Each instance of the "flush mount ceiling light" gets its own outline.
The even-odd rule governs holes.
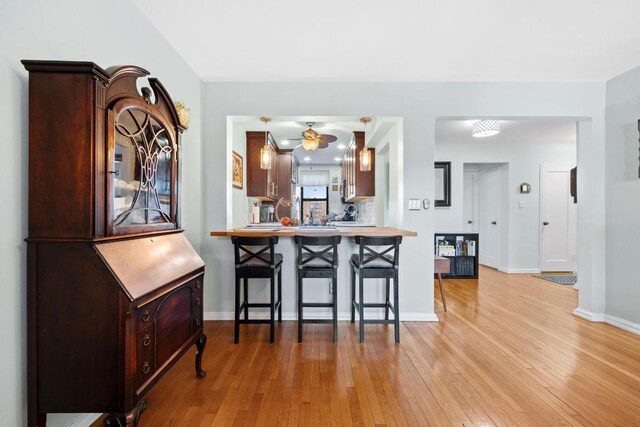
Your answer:
[[[495,135],[500,133],[500,125],[499,121],[495,120],[482,120],[475,122],[472,126],[472,137],[486,137]]]

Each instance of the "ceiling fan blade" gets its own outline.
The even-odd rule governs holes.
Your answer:
[[[323,149],[329,147],[329,143],[324,141],[321,141],[318,147],[319,149]]]
[[[325,134],[321,134],[320,136],[322,145],[323,144],[326,143],[328,144],[329,143],[335,142],[337,139],[337,137],[333,135]]]

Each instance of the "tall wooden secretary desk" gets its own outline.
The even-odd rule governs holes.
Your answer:
[[[134,65],[103,69],[91,62],[45,61],[23,60],[29,75],[29,208],[27,250],[28,376],[28,426],[45,426],[47,413],[108,413],[107,425],[136,425],[142,410],[146,407],[145,396],[168,369],[193,345],[197,346],[195,368],[197,379],[205,376],[200,363],[207,339],[203,332],[203,262],[179,228],[178,184],[180,135],[185,130],[170,95],[156,78],[148,78],[148,86],[138,90],[137,81],[150,73]]]

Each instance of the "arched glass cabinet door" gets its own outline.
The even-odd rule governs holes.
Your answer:
[[[108,157],[109,164],[108,220],[112,234],[136,233],[176,228],[177,168],[176,131],[167,124],[144,109],[144,105],[122,105],[116,105],[109,115],[110,131]]]

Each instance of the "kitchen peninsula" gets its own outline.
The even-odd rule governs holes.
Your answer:
[[[388,227],[309,227],[284,227],[268,229],[242,228],[212,231],[209,235],[219,237],[242,236],[264,237],[269,236],[281,237],[274,250],[283,255],[282,274],[282,296],[283,320],[297,320],[296,259],[296,248],[293,237],[297,235],[329,236],[338,234],[344,237],[338,247],[338,277],[337,290],[338,320],[350,320],[350,275],[349,260],[353,254],[358,253],[359,248],[353,237],[358,235],[373,236],[387,236],[398,235],[408,238],[417,236],[417,232]],[[305,301],[314,302],[326,302],[332,300],[330,279],[306,279],[316,282],[305,288]],[[385,287],[385,279],[367,279],[364,298],[368,301],[382,301]],[[252,302],[268,301],[268,280],[263,279],[252,280],[250,293]],[[319,318],[331,318],[331,313],[329,308],[307,308],[304,315]],[[230,238],[227,250],[220,254],[220,262],[233,263],[233,246]],[[367,318],[384,318],[384,309],[368,309]],[[233,292],[234,286],[233,278],[229,277],[222,285],[227,290],[223,292]],[[402,283],[403,267],[403,242],[400,246],[400,282]],[[411,284],[405,281],[399,288],[401,302],[403,298],[403,288]],[[255,315],[260,309],[252,309],[251,317]],[[264,284],[254,283],[264,280]],[[266,315],[268,309],[263,309]]]
[[[353,237],[358,235],[369,236],[390,236],[399,235],[405,237],[412,237],[417,236],[416,232],[390,227],[337,227],[333,228],[325,227],[316,227],[310,226],[308,227],[285,227],[264,229],[256,228],[242,228],[216,231],[212,231],[209,235],[218,237],[231,236],[243,236],[266,237],[270,236],[291,237],[298,235],[303,235],[326,236],[338,234],[344,237]]]

